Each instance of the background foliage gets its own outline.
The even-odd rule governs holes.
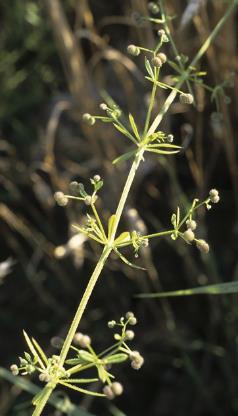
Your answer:
[[[73,203],[65,208],[57,207],[53,199],[55,190],[66,191],[71,180],[85,181],[98,172],[105,180],[100,203],[106,219],[114,211],[129,165],[112,166],[111,161],[126,150],[126,142],[109,127],[97,125],[96,129],[89,129],[81,123],[81,114],[87,111],[96,112],[103,95],[108,94],[138,120],[143,119],[148,91],[142,73],[143,61],[129,59],[125,47],[130,43],[153,46],[155,32],[150,25],[136,25],[132,12],[146,13],[146,0],[114,1],[46,0],[42,2],[13,0],[1,3],[0,60],[0,116],[1,120],[0,151],[0,200],[1,262],[12,257],[12,264],[6,269],[0,264],[1,342],[1,367],[8,367],[25,347],[20,329],[25,328],[52,354],[57,337],[64,336],[100,249],[92,243],[72,240],[71,221],[80,222],[85,214],[84,209]],[[136,374],[121,366],[117,377],[125,385],[125,394],[113,404],[105,400],[70,396],[77,409],[79,404],[95,415],[152,415],[170,416],[176,410],[176,415],[235,415],[238,410],[236,374],[237,370],[237,327],[238,319],[237,296],[180,298],[167,300],[143,300],[132,297],[135,293],[179,289],[234,280],[238,278],[237,247],[238,170],[236,141],[238,109],[237,58],[237,11],[229,20],[201,63],[201,69],[207,71],[206,82],[214,86],[229,78],[235,85],[225,92],[231,97],[231,104],[219,102],[221,117],[213,116],[217,108],[200,87],[195,91],[199,111],[174,103],[162,127],[172,132],[186,150],[174,159],[152,159],[140,169],[123,220],[128,227],[153,232],[159,228],[166,228],[177,205],[185,204],[195,196],[203,198],[211,187],[219,188],[222,200],[211,215],[200,212],[203,234],[211,246],[211,253],[204,258],[194,249],[181,243],[171,245],[169,238],[159,243],[154,241],[141,255],[140,264],[147,268],[147,272],[132,270],[111,259],[95,291],[82,323],[82,331],[90,333],[99,349],[107,346],[111,335],[105,323],[132,309],[138,317],[137,343],[146,360],[143,370]],[[227,3],[221,0],[204,2],[194,16],[188,16],[188,24],[182,28],[186,4],[182,1],[167,0],[166,4],[169,14],[178,16],[171,23],[179,51],[191,57],[223,14]],[[6,374],[1,372],[0,415],[28,416],[31,396],[19,387],[6,380]],[[50,415],[61,414],[52,408]],[[170,53],[169,44],[166,53]]]

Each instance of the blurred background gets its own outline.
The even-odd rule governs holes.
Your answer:
[[[14,0],[8,2],[1,0],[0,57],[0,242],[0,301],[1,309],[0,366],[8,368],[25,349],[22,333],[23,328],[38,340],[48,354],[57,353],[55,346],[58,337],[64,337],[101,248],[75,234],[70,224],[83,222],[86,212],[85,205],[71,202],[67,207],[56,206],[53,196],[57,189],[67,193],[69,184],[73,179],[87,184],[95,173],[105,178],[98,205],[105,224],[116,206],[131,163],[112,166],[112,160],[129,149],[127,141],[108,124],[99,124],[91,129],[81,122],[83,112],[99,113],[98,105],[108,96],[113,98],[125,112],[131,111],[141,128],[145,116],[150,85],[144,78],[144,57],[132,58],[126,52],[127,45],[133,43],[152,48],[156,41],[156,31],[162,27],[140,22],[139,15],[147,15],[147,0],[46,0],[42,1]],[[161,416],[221,416],[238,414],[237,376],[238,366],[238,308],[237,295],[215,297],[205,296],[158,300],[135,299],[134,294],[182,289],[238,279],[237,218],[238,208],[237,119],[238,118],[237,47],[237,8],[224,26],[200,63],[199,68],[207,72],[206,83],[212,86],[230,80],[225,99],[219,99],[219,115],[210,95],[200,87],[195,90],[197,109],[174,102],[161,128],[175,136],[176,144],[183,144],[186,150],[176,157],[149,158],[140,168],[133,186],[121,224],[121,230],[129,229],[152,233],[169,227],[171,215],[178,205],[186,209],[194,197],[205,198],[212,187],[219,189],[222,201],[209,212],[199,211],[199,235],[208,241],[211,247],[209,255],[204,256],[194,247],[172,239],[153,240],[148,248],[143,250],[138,261],[147,271],[134,270],[111,257],[97,285],[81,324],[81,331],[90,334],[97,352],[112,344],[112,334],[107,327],[107,320],[117,319],[128,310],[133,310],[138,319],[134,345],[146,359],[140,372],[133,371],[128,364],[117,366],[116,376],[124,385],[125,393],[114,402],[62,392],[65,402],[75,404],[63,413],[49,406],[44,415],[57,415],[136,416],[140,415]],[[176,17],[170,24],[179,51],[191,59],[224,13],[230,2],[220,0],[198,1],[166,0],[168,14]],[[31,414],[31,394],[12,383],[9,374],[0,369],[0,415],[26,416]],[[167,93],[161,90],[154,110],[155,114]],[[168,42],[162,50],[172,59],[171,47]],[[166,67],[163,74],[164,80],[172,72]]]

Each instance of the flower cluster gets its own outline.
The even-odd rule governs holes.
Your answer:
[[[196,238],[195,231],[197,228],[197,223],[193,218],[194,213],[201,205],[205,204],[207,208],[208,209],[212,208],[210,203],[218,203],[220,199],[219,194],[219,192],[215,189],[211,189],[209,193],[209,197],[204,201],[202,203],[198,204],[198,199],[194,200],[189,212],[179,225],[178,229],[178,231],[181,226],[185,222],[187,228],[185,232],[181,233],[181,232],[178,233],[186,242],[190,244],[193,242],[195,242],[198,249],[202,252],[206,254],[209,252],[209,245],[205,240]]]

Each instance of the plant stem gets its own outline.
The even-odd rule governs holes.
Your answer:
[[[110,243],[112,244],[114,240],[117,230],[118,226],[124,207],[135,176],[137,170],[140,164],[141,160],[143,160],[143,154],[146,148],[142,147],[141,147],[137,153],[134,161],[132,165],[125,184],[123,191],[121,195],[115,215],[115,221],[113,227],[113,229],[111,235]]]
[[[145,238],[151,238],[164,236],[173,234],[174,230],[175,229],[171,230],[170,230],[156,233],[143,236]]]
[[[129,173],[122,193],[118,205],[115,215],[115,220],[110,240],[105,246],[97,264],[91,276],[85,291],[79,305],[71,325],[63,345],[60,355],[59,366],[63,366],[75,334],[93,290],[106,261],[112,250],[115,237],[121,216],[130,190],[137,170],[140,164],[143,159],[143,155],[145,150],[146,144],[142,144],[136,154],[136,156]],[[175,89],[170,93],[159,113],[148,130],[148,128],[154,103],[157,85],[154,83],[152,88],[150,104],[147,114],[144,131],[144,135],[149,136],[155,132],[165,114],[174,100],[177,94]],[[230,6],[229,6],[224,15],[200,49],[191,63],[190,66],[194,66],[204,54],[222,26],[238,3],[238,0],[234,0]],[[32,416],[40,416],[52,393],[55,387],[52,385],[47,385],[44,390],[44,392],[34,411]],[[176,87],[178,90],[188,76],[191,68],[188,68],[182,75]],[[156,236],[172,233],[168,231],[166,232],[158,233],[147,236],[149,238]]]
[[[32,415],[33,416],[40,416],[46,405],[55,387],[54,385],[54,387],[50,385],[46,385],[44,389],[44,394],[42,394],[41,398],[37,405],[36,406]]]
[[[92,274],[84,293],[77,310],[65,340],[60,354],[59,366],[64,364],[66,358],[75,334],[76,332],[82,316],[95,285],[107,259],[112,249],[111,247],[106,245]]]
[[[157,84],[158,83],[154,82],[151,94],[150,102],[146,118],[144,130],[143,136],[145,137],[147,133],[151,116],[151,113],[153,109],[155,98],[157,88]],[[155,79],[157,82],[159,70],[155,69]]]

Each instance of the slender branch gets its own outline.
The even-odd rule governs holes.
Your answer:
[[[201,58],[206,52],[209,47],[219,31],[230,15],[234,9],[238,4],[238,0],[234,0],[227,9],[220,21],[217,24],[197,53],[186,71],[182,75],[179,82],[176,86],[178,90],[180,87],[187,78],[191,71],[191,68],[194,67]],[[155,119],[152,124],[148,132],[148,136],[149,135],[153,134],[158,127],[164,115],[168,110],[168,109],[175,98],[177,93],[176,91],[172,91],[166,100],[160,112]]]

